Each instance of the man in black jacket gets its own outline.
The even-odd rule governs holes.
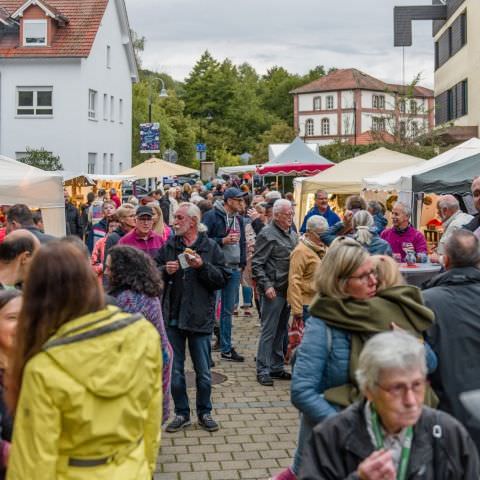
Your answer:
[[[468,433],[460,423],[448,414],[423,406],[426,383],[425,347],[416,338],[403,331],[382,332],[372,337],[365,345],[360,356],[356,375],[359,387],[366,399],[331,417],[315,427],[305,450],[298,480],[451,480],[455,479],[476,480],[480,479],[480,467],[478,454]]]
[[[15,230],[22,229],[28,230],[43,244],[44,244],[56,239],[52,235],[46,234],[36,227],[33,218],[33,214],[28,206],[24,204],[15,204],[7,211],[7,232],[11,232]]]
[[[449,413],[462,422],[472,437],[480,453],[480,421],[469,414],[459,399],[460,393],[480,389],[480,376],[478,369],[480,362],[480,324],[479,309],[480,287],[480,249],[479,240],[472,232],[465,230],[456,230],[448,239],[445,246],[444,260],[446,272],[438,275],[426,285],[423,294],[426,305],[434,311],[436,320],[428,333],[428,340],[438,358],[438,367],[432,375],[432,385],[440,400],[438,408]]]
[[[196,374],[197,395],[196,408],[199,425],[207,431],[216,431],[219,427],[211,416],[211,375],[210,371],[211,339],[214,325],[215,309],[215,291],[223,288],[228,277],[223,254],[218,245],[205,234],[205,227],[200,223],[201,217],[200,210],[192,203],[182,203],[175,213],[173,225],[175,236],[169,240],[159,252],[156,258],[157,264],[163,273],[165,284],[162,309],[168,337],[174,352],[171,389],[175,405],[175,418],[167,427],[166,432],[175,432],[190,425],[190,410],[185,377],[185,347],[187,342]]]
[[[83,238],[83,227],[81,222],[81,218],[78,210],[70,201],[68,190],[64,189],[65,210],[66,228],[66,234],[78,236],[79,238]]]

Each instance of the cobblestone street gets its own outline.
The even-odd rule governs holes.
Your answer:
[[[254,357],[259,330],[257,317],[234,317],[234,337],[236,350],[247,357],[245,363],[233,363],[220,360],[219,353],[213,353],[216,364],[213,371],[227,376],[227,381],[213,387],[213,416],[220,424],[220,431],[213,433],[209,433],[197,427],[195,415],[192,419],[192,426],[183,431],[172,434],[163,432],[161,450],[154,480],[205,480],[254,479],[263,480],[290,464],[295,446],[298,424],[298,413],[290,403],[289,396],[290,381],[276,381],[274,387],[262,387],[257,383],[256,378]],[[194,388],[189,388],[190,405],[195,407]]]

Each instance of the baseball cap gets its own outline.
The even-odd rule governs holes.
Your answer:
[[[152,217],[154,216],[154,214],[152,208],[147,206],[141,206],[137,208],[136,215],[137,217],[145,215]]]
[[[226,189],[223,196],[224,200],[225,200],[233,198],[242,198],[249,194],[247,193],[249,192],[244,192],[238,188],[234,187],[233,187]]]

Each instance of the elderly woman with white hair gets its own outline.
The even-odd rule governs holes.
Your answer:
[[[430,409],[423,404],[427,381],[426,376],[425,350],[423,344],[406,332],[395,331],[378,334],[367,342],[360,356],[356,376],[365,399],[353,405],[343,412],[315,427],[306,447],[299,480],[342,480],[346,479],[375,480],[418,479],[451,480],[455,479],[476,480],[480,478],[480,468],[478,454],[470,436],[462,425],[448,414]]]
[[[356,240],[372,255],[392,255],[392,250],[388,242],[384,240],[378,235],[373,217],[367,210],[359,210],[353,215],[352,224],[354,230],[353,237]]]

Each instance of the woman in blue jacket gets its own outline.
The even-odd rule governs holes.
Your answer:
[[[277,480],[295,480],[299,472],[303,449],[313,427],[354,401],[355,389],[351,382],[352,359],[358,358],[362,345],[358,343],[359,338],[392,328],[391,322],[402,328],[418,332],[426,330],[433,322],[433,313],[422,304],[419,290],[414,287],[403,285],[393,287],[377,292],[377,273],[375,261],[358,242],[350,238],[341,237],[335,241],[327,252],[317,272],[316,283],[318,295],[312,303],[310,310],[311,315],[306,322],[303,340],[297,350],[291,388],[292,403],[299,409],[301,416],[298,443],[292,466],[273,478]],[[436,357],[428,355],[429,370],[436,368]]]

